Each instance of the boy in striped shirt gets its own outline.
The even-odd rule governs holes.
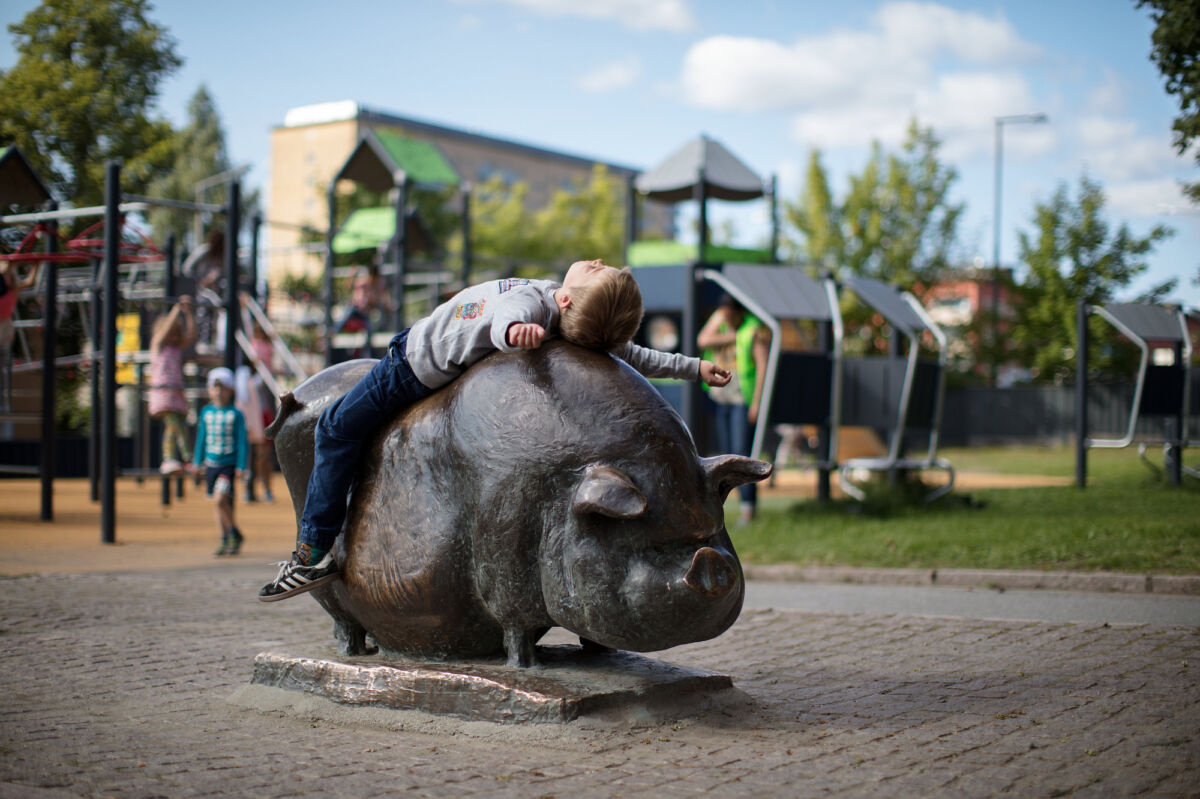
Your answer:
[[[210,403],[200,411],[194,458],[195,465],[205,467],[207,492],[214,501],[215,516],[222,535],[222,543],[215,555],[237,555],[245,538],[234,523],[234,487],[246,468],[248,447],[245,420],[241,411],[234,406],[235,390],[234,376],[231,370],[221,367],[212,370],[208,375],[207,382]]]

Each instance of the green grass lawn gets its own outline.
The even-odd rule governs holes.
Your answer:
[[[1200,482],[1186,477],[1182,488],[1173,488],[1139,462],[1135,449],[1089,452],[1089,484],[1084,491],[1073,486],[956,492],[931,505],[904,502],[886,490],[866,505],[842,499],[823,507],[814,501],[763,500],[758,520],[741,528],[730,527],[736,549],[745,563],[875,567],[1076,570],[1200,575]],[[1069,448],[1026,448],[947,449],[944,453],[959,471],[1074,476],[1074,450]],[[736,517],[736,492],[727,507],[730,524]],[[1151,459],[1161,465],[1161,452],[1154,451]]]

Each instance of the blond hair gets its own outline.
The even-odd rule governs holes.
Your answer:
[[[636,281],[627,267],[622,269],[605,272],[599,279],[570,291],[571,304],[561,312],[560,334],[566,340],[584,347],[610,351],[630,341],[640,326],[643,314],[642,298]]]

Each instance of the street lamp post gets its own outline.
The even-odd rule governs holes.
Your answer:
[[[995,387],[1000,359],[999,304],[999,296],[1001,281],[1001,214],[1003,125],[1008,124],[1030,123],[1035,124],[1048,122],[1048,117],[1045,113],[1000,116],[995,118],[995,167],[994,190],[993,280],[990,302],[991,328],[993,351],[989,384]]]

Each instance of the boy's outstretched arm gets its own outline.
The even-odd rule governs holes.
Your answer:
[[[701,359],[699,373],[700,379],[710,386],[719,387],[725,386],[730,382],[732,375],[731,371],[722,368],[710,361]]]

